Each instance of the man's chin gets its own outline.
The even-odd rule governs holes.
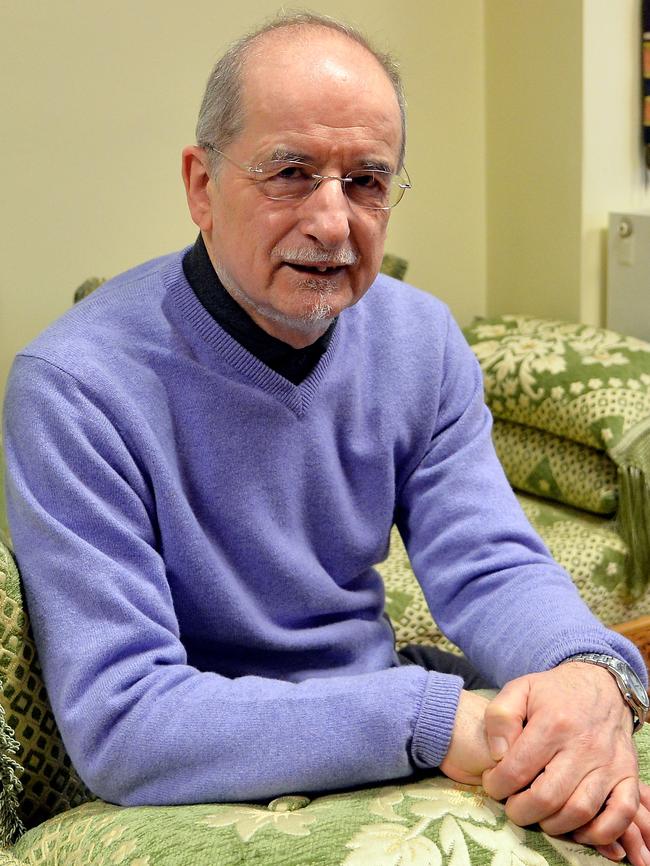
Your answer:
[[[307,325],[335,318],[339,313],[353,302],[354,298],[351,286],[346,281],[305,278],[299,284],[294,286],[282,296],[282,294],[276,295],[275,312],[279,317],[298,324],[302,322]]]
[[[313,343],[325,333],[338,313],[328,305],[324,304],[300,311],[260,310],[255,311],[252,316],[256,323],[272,336],[297,348],[303,348]]]
[[[285,334],[300,335],[300,344],[306,338],[305,345],[324,333],[334,319],[344,309],[354,303],[354,291],[346,275],[338,275],[331,279],[325,276],[302,275],[297,281],[295,269],[291,271],[292,277],[285,279],[290,269],[284,268],[281,276],[277,274],[268,298],[264,303],[245,294],[226,272],[219,273],[222,282],[231,295],[251,316],[255,322],[270,334],[293,344],[293,340],[286,338]]]
[[[329,303],[325,299],[321,299],[318,304],[309,307],[301,311],[293,311],[285,313],[274,311],[270,317],[290,328],[307,333],[311,332],[320,326],[325,328],[329,327],[329,325],[340,312],[340,308]]]

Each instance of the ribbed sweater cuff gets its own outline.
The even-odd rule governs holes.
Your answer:
[[[463,681],[459,676],[429,672],[419,714],[415,727],[411,748],[412,759],[417,767],[426,768],[439,766],[447,753],[455,721]]]

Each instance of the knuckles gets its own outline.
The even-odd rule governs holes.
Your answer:
[[[554,712],[553,716],[548,716],[545,720],[545,726],[547,729],[547,736],[552,739],[564,739],[575,731],[576,727],[576,719],[574,714],[563,707]]]
[[[540,825],[543,830],[551,835],[556,835],[569,832],[584,826],[594,818],[600,807],[601,803],[595,804],[591,801],[583,801],[576,803],[572,803],[561,810],[561,814],[553,815],[550,818],[540,821]]]
[[[500,800],[517,793],[526,788],[530,781],[529,775],[525,768],[520,766],[507,768],[506,765],[498,764],[495,769],[485,774],[483,778],[483,784],[487,793],[495,799]]]

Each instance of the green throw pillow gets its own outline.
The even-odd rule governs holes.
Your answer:
[[[598,514],[612,514],[616,511],[618,495],[616,466],[605,453],[544,431],[496,418],[493,427],[493,440],[497,454],[511,484],[518,489]]]
[[[505,315],[500,317],[478,320],[463,331],[482,367],[487,401],[494,416],[533,427],[603,450],[610,450],[635,425],[650,417],[650,344],[615,332],[580,324],[522,316]]]
[[[650,593],[638,591],[637,585],[631,578],[628,567],[627,548],[617,529],[615,520],[590,513],[523,493],[518,493],[517,498],[532,526],[539,534],[555,560],[567,570],[583,599],[595,615],[607,625],[615,625],[650,613]]]

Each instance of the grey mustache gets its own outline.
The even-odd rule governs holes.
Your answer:
[[[273,250],[273,256],[287,263],[303,265],[312,265],[324,267],[334,267],[357,264],[359,257],[354,251],[349,249],[334,252],[306,248],[308,249],[283,250],[279,249]]]

